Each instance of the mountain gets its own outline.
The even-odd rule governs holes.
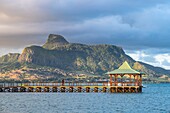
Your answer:
[[[0,63],[8,63],[17,61],[20,55],[21,54],[15,53],[10,53],[1,57],[0,58]]]
[[[126,55],[122,48],[116,46],[110,45],[90,45],[80,44],[68,43],[64,38],[64,37],[57,35],[50,35],[46,43],[42,47],[38,46],[33,46],[25,48],[23,52],[20,56],[18,60],[20,62],[26,62],[30,64],[31,63],[42,66],[48,66],[58,68],[69,71],[84,71],[95,74],[102,74],[108,71],[108,70],[112,70],[118,67],[123,62],[126,60],[130,62],[132,65],[135,61],[133,59]],[[53,42],[51,44],[50,40],[51,41]]]
[[[1,57],[0,60],[1,78],[2,76],[3,80],[9,80],[4,78],[8,75],[13,74],[10,72],[14,72],[15,75],[14,80],[18,77],[18,80],[25,80],[25,78],[29,79],[29,77],[35,78],[32,80],[40,80],[50,78],[50,80],[57,79],[57,77],[67,76],[73,76],[77,74],[77,72],[86,73],[94,75],[103,75],[107,72],[115,69],[119,67],[125,60],[128,61],[131,66],[135,69],[146,73],[148,76],[153,77],[159,77],[164,74],[170,75],[170,71],[166,70],[162,68],[152,66],[145,63],[139,62],[137,62],[127,55],[126,54],[122,48],[117,46],[104,44],[102,45],[89,45],[73,43],[69,43],[63,36],[59,35],[50,34],[48,38],[46,43],[42,46],[34,46],[26,47],[21,54],[9,54]],[[11,78],[11,75],[6,78]]]

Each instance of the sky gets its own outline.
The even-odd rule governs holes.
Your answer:
[[[62,35],[70,42],[82,43],[87,44],[110,44],[119,46],[123,48],[127,54],[137,61],[142,61],[149,64],[156,66],[162,67],[166,69],[170,69],[170,4],[170,0],[101,0],[17,0],[13,1],[9,0],[0,0],[0,56],[9,53],[22,52],[23,48],[32,45],[42,45],[46,40],[49,34],[58,34]]]

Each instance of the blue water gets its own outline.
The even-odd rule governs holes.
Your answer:
[[[170,113],[170,84],[150,84],[146,86],[148,87],[143,89],[143,93],[139,94],[120,94],[100,93],[0,93],[0,113]]]

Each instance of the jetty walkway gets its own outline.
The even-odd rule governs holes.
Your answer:
[[[94,92],[97,93],[97,92],[104,93],[108,92],[115,93],[138,93],[142,92],[142,87],[140,86],[135,86],[135,84],[134,84],[130,86],[127,84],[133,84],[128,82],[129,83],[117,83],[122,85],[124,86],[110,86],[110,83],[63,83],[65,84],[61,83],[0,83],[0,92],[51,92],[72,93],[74,92],[75,94],[76,92],[83,93],[83,92],[86,93]]]

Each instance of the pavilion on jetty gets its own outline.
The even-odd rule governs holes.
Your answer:
[[[95,92],[100,92],[107,93],[105,92],[116,93],[141,93],[142,91],[142,75],[143,73],[137,71],[131,68],[127,62],[125,61],[119,68],[113,71],[106,73],[110,77],[109,82],[97,83],[73,83],[69,82],[63,83],[64,82],[60,83],[53,82],[55,83],[0,83],[0,92],[60,92],[64,93],[68,92],[69,93],[76,92],[80,93],[82,92],[86,93]]]
[[[142,73],[131,68],[126,60],[119,68],[113,71],[106,73],[107,74],[110,76],[110,92],[142,92],[142,75],[145,73]],[[114,76],[114,81],[113,79]]]

